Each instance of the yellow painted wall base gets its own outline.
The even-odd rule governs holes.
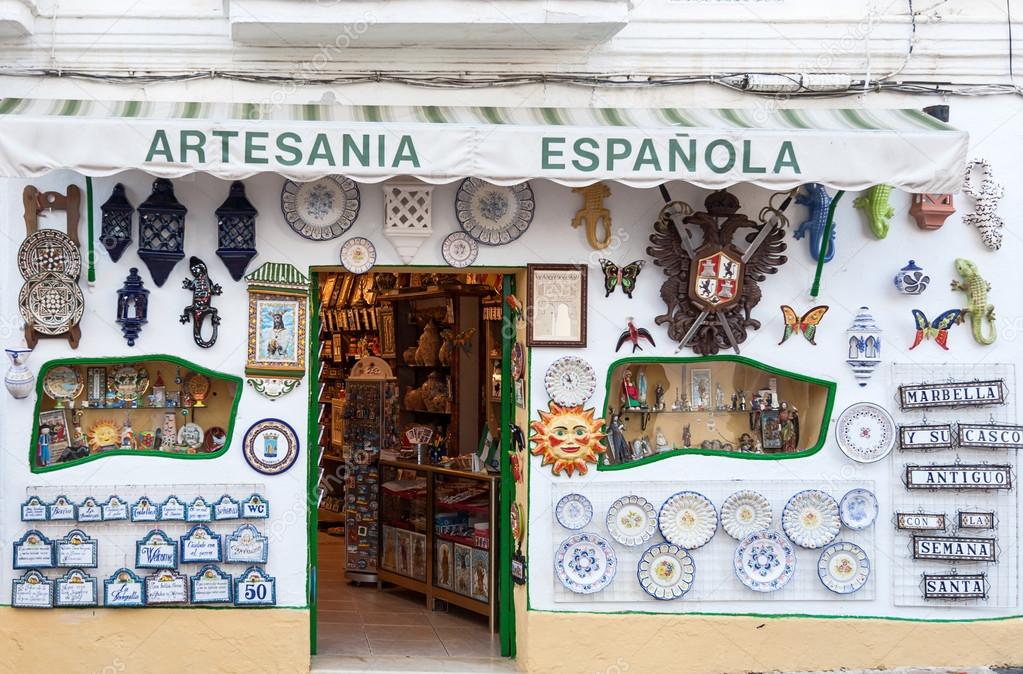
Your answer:
[[[44,610],[0,608],[0,672],[96,672],[100,674],[118,674],[122,672],[216,672],[220,673],[283,672],[308,672],[310,666],[309,643],[309,612],[301,609],[65,609]]]
[[[534,612],[528,613],[528,649],[519,663],[520,669],[547,674],[744,674],[749,672],[796,671],[923,666],[954,667],[1023,664],[1023,619],[962,623],[940,623],[882,620],[625,615],[595,615]]]

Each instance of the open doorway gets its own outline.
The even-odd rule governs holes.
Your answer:
[[[502,566],[500,524],[508,506],[502,503],[502,428],[507,427],[510,406],[506,394],[511,350],[503,339],[506,314],[504,274],[394,268],[357,275],[338,269],[315,270],[316,290],[312,343],[318,358],[311,380],[315,383],[310,440],[318,459],[312,478],[318,505],[311,533],[313,653],[330,656],[387,657],[396,655],[499,658],[514,638],[510,588],[499,580]]]

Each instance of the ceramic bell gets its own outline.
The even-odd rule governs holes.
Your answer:
[[[930,281],[930,277],[925,274],[923,269],[916,265],[915,261],[911,259],[906,266],[901,268],[894,278],[894,284],[899,293],[910,295],[919,295],[926,289]]]
[[[848,341],[848,353],[847,362],[851,367],[860,387],[866,386],[874,371],[881,362],[881,330],[876,323],[868,307],[862,306],[859,310],[851,326],[847,331]]]

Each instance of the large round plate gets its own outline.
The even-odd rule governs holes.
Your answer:
[[[28,236],[19,247],[17,258],[19,270],[23,278],[29,279],[41,273],[50,272],[61,274],[75,280],[79,279],[81,268],[81,254],[78,246],[63,232],[53,229],[42,229]]]
[[[274,475],[285,472],[295,464],[299,453],[299,439],[293,428],[281,419],[268,418],[255,423],[246,431],[243,441],[243,453],[247,461],[253,469],[263,474]]]
[[[758,492],[750,490],[742,490],[734,493],[727,498],[722,505],[720,514],[722,526],[728,535],[737,540],[742,540],[751,533],[769,528],[774,520],[770,502]]]
[[[331,175],[310,182],[300,183],[289,180],[285,182],[281,197],[281,205],[284,216],[290,227],[297,233],[305,238],[313,240],[327,240],[336,238],[342,235],[352,226],[358,215],[360,207],[360,195],[358,185],[350,179],[339,175]]]
[[[782,525],[785,533],[793,542],[804,548],[815,549],[831,543],[837,535],[841,526],[838,510],[838,505],[833,497],[821,490],[804,490],[794,495],[787,503],[782,514]]]
[[[485,245],[503,245],[515,240],[528,228],[534,216],[535,204],[533,192],[527,182],[507,187],[493,185],[477,178],[467,178],[461,184],[456,195],[456,216],[462,228],[470,237]]]
[[[558,359],[547,369],[544,380],[545,387],[548,395],[553,401],[563,406],[579,406],[584,404],[594,393],[596,386],[596,375],[592,366],[584,359],[574,356],[565,356]]]
[[[114,367],[108,379],[108,387],[118,400],[129,401],[139,400],[148,388],[150,383],[149,374],[144,366],[137,364],[123,364]]]
[[[754,591],[767,593],[780,589],[788,583],[794,575],[796,560],[795,550],[789,541],[777,530],[764,530],[751,533],[738,544],[734,558],[734,571],[742,584]]]
[[[583,495],[576,493],[566,495],[560,499],[556,506],[555,513],[558,522],[567,529],[574,530],[582,529],[592,520],[593,508],[591,502]]]
[[[896,440],[894,420],[885,409],[872,403],[861,402],[853,404],[842,413],[836,424],[836,439],[842,451],[852,460],[863,463],[869,463],[881,460],[891,452]]]
[[[830,590],[839,594],[848,594],[856,592],[864,586],[869,578],[871,569],[869,559],[863,549],[858,545],[844,541],[840,541],[831,544],[823,549],[818,561],[818,575],[823,585]]]
[[[718,516],[713,504],[707,497],[692,491],[681,491],[668,498],[662,506],[658,516],[658,526],[663,536],[668,542],[690,550],[703,546],[714,536],[718,525]]]
[[[26,281],[21,288],[19,295],[19,306],[21,314],[26,323],[31,323],[35,331],[47,335],[60,335],[66,333],[81,320],[84,312],[84,297],[76,281],[62,274],[54,272],[44,272]]]
[[[839,513],[842,524],[853,530],[865,529],[873,524],[878,514],[879,508],[876,496],[871,491],[861,488],[851,490],[844,495],[839,504]]]
[[[352,237],[345,241],[341,248],[340,259],[343,266],[350,272],[357,275],[368,272],[375,265],[377,256],[375,248],[371,241],[363,237]]]
[[[565,587],[574,592],[582,594],[591,594],[603,590],[613,579],[617,569],[617,560],[616,555],[609,541],[595,534],[589,533],[579,533],[566,538],[557,549],[554,562],[557,575]]]
[[[606,526],[612,538],[619,543],[626,546],[635,546],[643,544],[651,538],[656,530],[657,522],[657,516],[653,505],[644,498],[634,495],[629,495],[617,499],[609,508],[606,518]]]
[[[512,503],[510,510],[510,520],[512,537],[514,542],[518,544],[522,542],[523,529],[522,525],[523,521],[522,512],[520,504],[517,501]]]
[[[67,366],[58,366],[50,369],[43,378],[42,387],[44,393],[51,398],[58,401],[65,400],[73,400],[80,395],[84,387],[81,377],[77,369]]]
[[[693,587],[695,576],[695,563],[688,551],[678,546],[667,543],[660,543],[648,548],[641,557],[637,569],[638,578],[642,589],[655,598],[662,600],[670,600],[682,598]]]
[[[450,267],[461,268],[470,266],[477,260],[479,249],[478,243],[464,232],[455,232],[448,235],[442,243],[442,256]]]

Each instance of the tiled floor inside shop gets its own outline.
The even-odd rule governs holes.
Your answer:
[[[318,570],[318,654],[325,656],[387,656],[398,655],[421,656],[449,656],[459,658],[501,657],[498,636],[489,634],[487,618],[453,606],[435,611],[427,610],[424,597],[417,593],[386,585],[384,590],[378,590],[375,584],[354,585],[344,579],[345,546],[343,537],[320,532],[319,537]]]

